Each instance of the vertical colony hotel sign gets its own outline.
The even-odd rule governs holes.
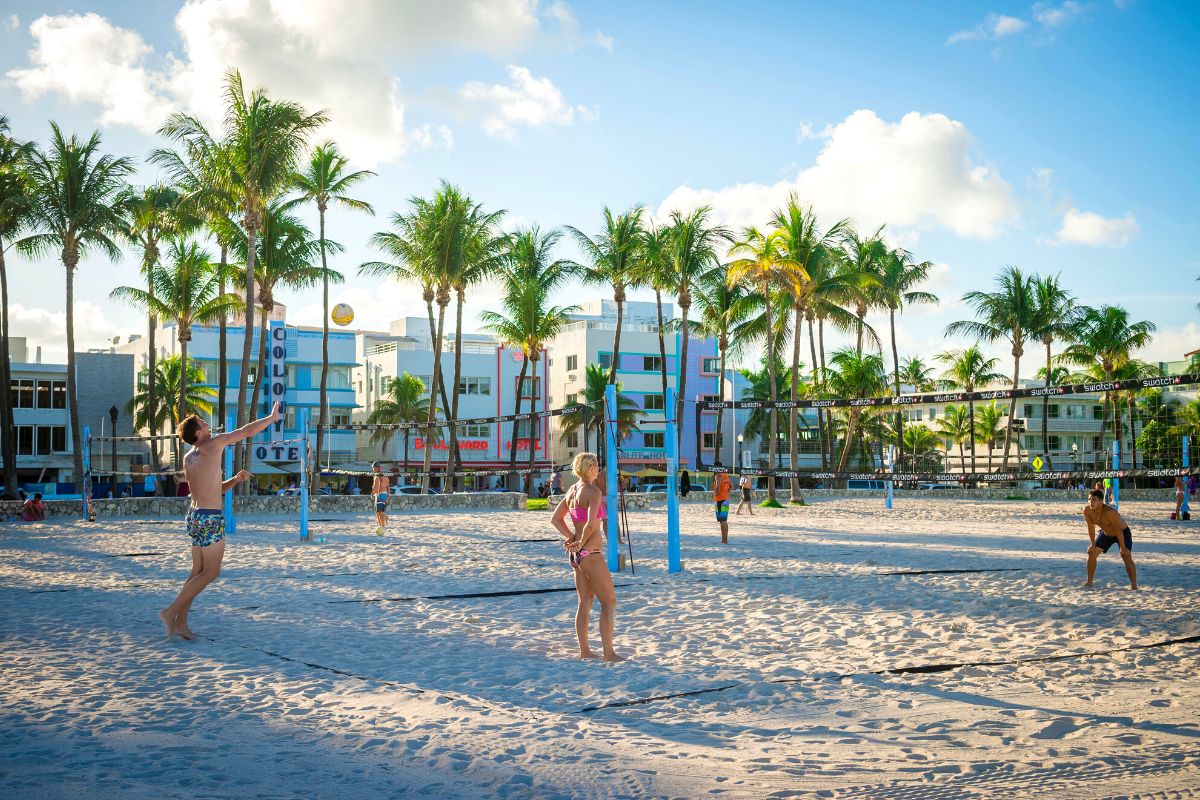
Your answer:
[[[267,416],[276,401],[286,408],[286,368],[287,350],[286,345],[287,331],[283,322],[274,320],[269,322],[267,356],[265,363],[265,376],[261,416]],[[285,414],[262,434],[264,440],[255,445],[254,456],[261,462],[297,462],[299,458],[299,443],[272,444],[284,439]]]

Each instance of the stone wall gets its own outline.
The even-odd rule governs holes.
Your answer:
[[[519,493],[461,493],[445,495],[401,495],[390,498],[388,511],[483,509],[525,510],[526,495]],[[164,498],[144,497],[94,500],[92,504],[96,517],[183,517],[190,502],[189,498]],[[299,515],[300,500],[298,496],[252,496],[235,498],[235,514],[266,514]],[[371,496],[322,495],[310,498],[310,513],[370,513],[374,509]],[[46,502],[47,518],[62,517],[80,517],[82,513],[82,500],[52,500]],[[22,503],[15,501],[0,501],[0,517],[18,516]]]

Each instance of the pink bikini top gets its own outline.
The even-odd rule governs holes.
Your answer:
[[[585,523],[588,518],[588,508],[570,505],[577,499],[578,491],[578,487],[583,484],[577,483],[572,489],[567,499],[569,514],[573,522],[580,523]],[[598,520],[607,520],[606,502],[602,497],[598,511]]]

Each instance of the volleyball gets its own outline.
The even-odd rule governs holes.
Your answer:
[[[343,303],[339,303],[332,309],[331,318],[338,326],[345,326],[351,323],[354,318],[354,310],[347,304]]]

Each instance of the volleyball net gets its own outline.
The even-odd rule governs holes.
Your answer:
[[[697,400],[696,448],[701,470],[754,476],[800,488],[833,488],[851,481],[888,481],[918,488],[961,487],[1014,483],[1025,488],[1075,488],[1104,480],[1126,480],[1133,486],[1152,488],[1200,473],[1200,403],[1196,391],[1200,373],[1139,379],[973,391],[932,392],[861,398],[819,397],[796,400]],[[777,433],[774,449],[770,446],[772,415]]]

